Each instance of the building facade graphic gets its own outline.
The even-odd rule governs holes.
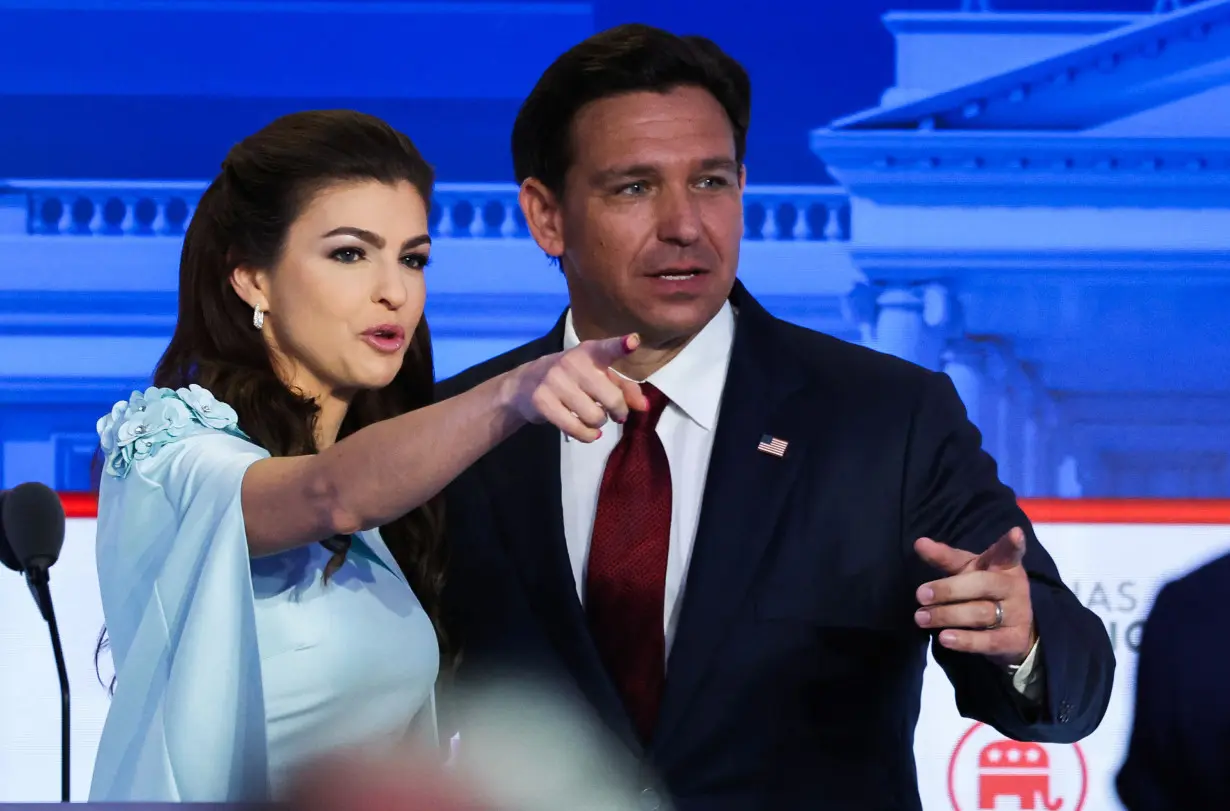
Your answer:
[[[830,185],[749,185],[741,278],[779,316],[949,373],[1009,483],[1024,497],[1230,497],[1230,0],[1208,0],[1136,13],[965,11],[891,12],[882,19],[896,45],[895,79],[878,104],[799,134],[835,182]],[[179,242],[208,176],[172,177],[119,160],[131,176],[83,180],[48,171],[0,180],[0,487],[37,479],[63,490],[88,489],[95,419],[146,381],[174,326]],[[85,38],[54,67],[15,77],[21,52],[0,56],[0,94],[23,98],[68,91],[105,97],[116,84],[129,88],[124,105],[209,104],[212,95],[278,100],[279,110],[321,106],[343,93],[332,73],[308,59],[298,83],[235,66],[199,73],[218,59],[191,34],[219,26],[282,26],[268,47],[292,60],[288,36],[318,36],[325,3],[227,3],[205,13],[195,4],[128,4],[113,13],[84,4],[0,3],[0,15],[33,25],[77,7],[74,25],[102,30],[107,59]],[[536,336],[550,327],[566,301],[562,279],[529,239],[515,201],[516,188],[493,170],[489,181],[441,182],[431,212],[435,248],[428,307],[441,377]],[[485,125],[486,111],[514,108],[522,88],[555,54],[593,29],[592,7],[584,4],[336,4],[381,25],[412,25],[451,42],[472,31],[471,46],[449,55],[457,70],[440,71],[413,54],[405,71],[422,69],[428,81],[393,81],[382,63],[363,86],[370,111],[382,113],[402,102]],[[166,69],[152,71],[122,44],[142,30],[168,26],[185,32],[177,53],[155,42]],[[502,32],[521,31],[523,46],[510,49]],[[502,70],[476,70],[476,60],[496,60]]]

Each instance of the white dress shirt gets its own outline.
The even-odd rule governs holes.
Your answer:
[[[735,317],[729,303],[668,363],[647,379],[670,399],[655,428],[663,444],[670,467],[672,494],[671,522],[665,586],[664,632],[668,651],[671,645],[696,534],[718,412],[733,344]],[[580,599],[584,605],[585,574],[600,487],[607,460],[622,435],[622,426],[610,420],[602,429],[602,437],[591,443],[572,441],[564,434],[561,457],[562,504],[565,536]],[[573,348],[579,343],[569,310],[565,323],[564,349]]]
[[[656,427],[669,461],[672,489],[672,507],[665,587],[664,631],[667,650],[671,650],[697,530],[718,414],[734,341],[736,314],[728,301],[719,312],[674,358],[647,379],[670,400]],[[561,459],[562,508],[566,543],[579,598],[585,604],[585,576],[600,487],[607,460],[622,435],[622,426],[610,420],[602,429],[602,437],[591,443],[577,442],[562,434]],[[1034,699],[1041,691],[1040,674],[1033,673],[1037,643],[1023,664],[1013,672],[1013,684],[1022,694]],[[569,309],[565,321],[563,347],[566,351],[580,344]]]

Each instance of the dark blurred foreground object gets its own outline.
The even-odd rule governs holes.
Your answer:
[[[1166,585],[1159,593],[1147,619],[1139,650],[1134,718],[1128,754],[1115,784],[1126,811],[1177,811],[1189,809],[1230,809],[1230,652],[1226,639],[1230,621],[1230,555],[1223,556]]]

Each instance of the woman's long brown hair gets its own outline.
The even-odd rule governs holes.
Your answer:
[[[226,157],[220,173],[203,193],[184,238],[180,264],[178,318],[173,336],[154,373],[153,385],[175,389],[196,383],[236,409],[241,430],[274,457],[316,453],[314,429],[318,411],[315,401],[289,389],[277,375],[267,344],[252,324],[252,310],[233,289],[230,278],[237,265],[272,269],[280,257],[289,228],[313,197],[336,184],[369,180],[385,183],[408,182],[430,206],[435,173],[408,138],[377,118],[351,111],[314,111],[283,116],[235,146]],[[416,510],[379,528],[386,544],[435,626],[443,656],[449,653],[448,638],[441,621],[440,599],[444,587],[443,500],[438,496]],[[341,426],[339,439],[371,424],[428,404],[433,400],[434,372],[428,324],[424,317],[417,326],[402,367],[388,387],[356,394]],[[104,628],[95,657],[108,646]]]

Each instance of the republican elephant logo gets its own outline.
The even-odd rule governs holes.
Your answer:
[[[955,748],[950,763],[948,785],[953,811],[1081,811],[1086,797],[1088,777],[1085,759],[1078,745],[1043,744],[1018,742],[1004,737],[990,727],[977,722],[964,734]]]

